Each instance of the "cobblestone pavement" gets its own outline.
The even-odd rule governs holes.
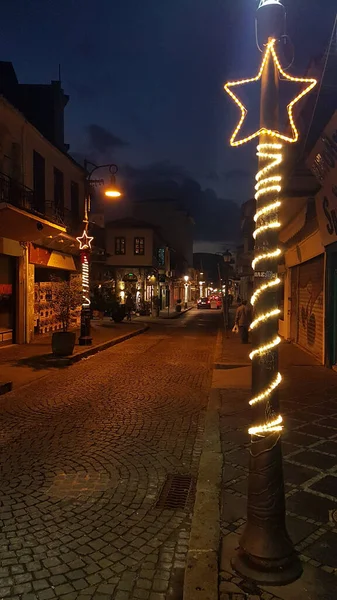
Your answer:
[[[281,393],[281,404],[285,420],[285,431],[283,439],[284,471],[287,511],[287,527],[304,566],[303,582],[307,587],[306,600],[313,598],[331,600],[336,599],[337,576],[337,374],[321,366],[312,358],[292,345],[283,344],[280,352],[281,368],[284,378]],[[269,600],[298,597],[302,599],[302,595],[292,595],[293,589],[287,586],[278,592],[274,590],[263,591],[253,587],[235,575],[230,568],[228,555],[236,546],[245,522],[247,498],[248,452],[248,438],[247,431],[249,416],[248,404],[249,390],[222,390],[221,429],[223,449],[225,455],[224,490],[222,497],[222,534],[224,541],[222,568],[220,575],[220,600],[232,598],[239,600],[247,598]],[[243,356],[243,350],[232,338],[222,356],[229,357],[228,346],[232,345],[231,361],[237,355],[239,364]]]
[[[11,381],[14,389],[48,375],[52,369],[60,369],[60,362],[55,359],[52,354],[52,334],[45,334],[47,335],[36,336],[33,342],[29,344],[16,344],[8,346],[0,346],[0,384],[6,382]],[[123,336],[128,335],[143,328],[145,324],[139,323],[131,323],[123,322],[119,324],[113,323],[108,317],[103,320],[91,322],[92,345],[88,347],[79,346],[78,341],[80,330],[74,330],[76,334],[76,342],[72,357]]]
[[[201,449],[204,415],[209,390],[217,326],[220,321],[218,314],[192,311],[181,318],[99,354],[2,397],[0,404],[0,436],[1,458],[0,504],[2,527],[0,534],[0,597],[15,600],[48,600],[52,598],[93,600],[180,600],[190,526],[190,508],[169,509],[156,507],[158,497],[168,474],[186,474],[196,478]]]

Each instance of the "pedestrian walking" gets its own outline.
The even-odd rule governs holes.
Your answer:
[[[235,325],[238,327],[240,335],[241,341],[243,344],[247,344],[249,340],[249,328],[252,321],[252,311],[250,306],[248,305],[246,300],[243,300],[241,304],[237,309],[235,321]]]
[[[126,316],[128,321],[131,321],[131,315],[134,308],[134,303],[131,294],[128,294],[126,300]]]

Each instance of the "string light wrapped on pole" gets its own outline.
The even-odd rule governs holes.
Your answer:
[[[254,240],[255,250],[252,266],[254,270],[254,292],[250,302],[254,308],[254,319],[251,325],[253,346],[250,356],[252,363],[252,396],[249,403],[252,410],[252,424],[248,431],[251,436],[247,520],[237,555],[232,562],[234,569],[242,575],[260,583],[275,585],[289,583],[301,575],[302,569],[285,525],[285,498],[282,461],[281,438],[283,419],[279,405],[278,390],[282,377],[278,367],[278,346],[281,340],[278,334],[278,319],[280,312],[278,305],[278,291],[281,281],[278,275],[278,265],[282,252],[278,244],[278,231],[281,226],[279,215],[282,187],[282,164],[285,144],[294,144],[299,137],[293,114],[295,105],[316,85],[316,80],[290,76],[282,67],[277,51],[277,38],[281,37],[284,19],[284,6],[277,0],[261,0],[258,12],[264,16],[263,26],[269,25],[261,67],[255,77],[227,83],[224,88],[240,109],[241,116],[229,142],[233,146],[240,146],[258,137],[257,155],[259,160],[259,168],[256,178],[255,193],[256,205]],[[249,135],[239,137],[248,111],[237,95],[236,89],[254,83],[261,79],[260,128]],[[289,133],[279,131],[279,78],[304,86],[287,106],[290,129]]]
[[[81,319],[79,345],[91,345],[92,341],[91,332],[91,310],[90,287],[90,264],[91,244],[94,238],[88,235],[89,223],[89,218],[91,207],[91,187],[104,185],[104,179],[93,180],[91,175],[99,169],[109,169],[110,177],[110,185],[105,187],[104,194],[110,198],[118,198],[122,194],[116,186],[116,174],[119,168],[113,163],[101,165],[97,165],[85,160],[85,188],[84,211],[84,218],[83,220],[84,228],[82,236],[76,238],[79,244],[82,272],[82,296]],[[89,164],[92,169],[89,170]]]

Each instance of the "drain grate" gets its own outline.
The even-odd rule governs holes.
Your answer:
[[[156,507],[156,508],[171,509],[175,510],[188,508],[187,507],[193,500],[195,492],[195,483],[192,477],[188,475],[169,475],[166,480],[161,491]]]
[[[330,511],[329,512],[329,518],[330,522],[336,524],[337,522],[337,510],[332,510]]]

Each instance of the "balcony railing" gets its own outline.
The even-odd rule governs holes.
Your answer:
[[[71,213],[68,209],[58,207],[52,202],[45,201],[41,203],[36,197],[34,191],[6,175],[0,172],[0,203],[5,203],[10,204],[31,214],[50,221],[58,225],[66,227],[71,227],[72,222]]]

